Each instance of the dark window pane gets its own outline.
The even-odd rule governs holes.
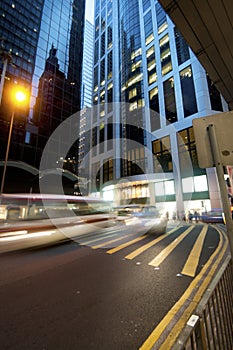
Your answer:
[[[174,85],[174,81],[173,77],[164,82],[164,92],[165,104],[165,108],[167,124],[176,122],[177,120],[177,115],[175,98]]]
[[[189,49],[187,44],[180,32],[178,31],[176,27],[174,29],[175,40],[176,44],[177,56],[179,66],[181,64],[190,58]]]
[[[150,0],[143,0],[143,11],[145,12],[150,6]]]
[[[197,113],[197,108],[195,92],[191,67],[191,65],[180,72],[181,87],[182,93],[183,103],[184,113],[184,117],[187,117],[195,113]]]
[[[218,111],[223,111],[222,103],[220,94],[219,92],[207,74],[207,79],[209,91],[211,105],[211,109]]]

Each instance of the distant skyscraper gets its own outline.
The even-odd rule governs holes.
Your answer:
[[[38,0],[30,3],[24,0],[17,0],[13,2],[2,0],[0,4],[0,37],[4,37],[5,50],[11,51],[13,65],[8,65],[5,83],[2,105],[0,109],[0,140],[2,145],[6,145],[10,112],[9,110],[8,91],[15,82],[25,85],[31,92],[30,114],[26,110],[20,117],[16,116],[13,130],[13,134],[9,157],[11,159],[23,161],[34,166],[39,167],[41,155],[48,138],[57,126],[65,119],[74,113],[80,110],[82,61],[85,0]],[[75,146],[69,155],[73,161],[70,165],[72,170],[75,162],[76,149]],[[0,157],[4,160],[4,147],[1,147]],[[3,70],[1,64],[0,72]]]
[[[194,133],[192,127],[192,119],[221,111],[226,107],[219,94],[208,78],[206,73],[172,22],[168,17],[157,0],[95,0],[95,38],[93,100],[96,111],[92,116],[91,172],[93,191],[103,190],[106,196],[114,187],[115,198],[119,203],[140,202],[150,201],[163,204],[168,211],[175,211],[181,216],[189,206],[191,201],[192,209],[201,210],[220,203],[219,199],[214,200],[216,185],[209,185],[210,171],[198,167]],[[119,112],[111,109],[111,102],[120,102]]]
[[[80,188],[81,193],[87,193],[87,190],[89,182],[88,175],[89,177],[89,159],[90,137],[90,129],[91,115],[89,107],[93,106],[92,105],[93,85],[93,62],[94,40],[94,25],[87,20],[85,21],[84,36],[83,61],[82,78],[81,104],[79,136],[78,149],[78,169],[79,175],[83,180],[83,184]]]
[[[92,105],[92,95],[93,89],[92,91],[93,85],[92,87],[93,81],[93,61],[94,39],[94,26],[87,19],[85,22],[84,35],[83,58],[82,82],[81,103],[81,110],[85,107],[91,107]]]

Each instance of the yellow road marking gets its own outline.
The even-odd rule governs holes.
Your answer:
[[[164,249],[151,261],[150,261],[148,265],[156,267],[160,265],[166,258],[176,247],[193,229],[194,227],[193,225],[186,230],[176,239],[168,246]]]
[[[104,236],[99,237],[101,238],[97,238],[87,241],[86,241],[82,243],[79,244],[81,245],[86,245],[91,244],[91,243],[100,241],[104,239],[106,237]]]
[[[129,234],[125,235],[124,235],[116,238],[109,241],[106,241],[98,245],[94,246],[92,246],[92,249],[96,249],[104,246],[108,246],[107,245],[118,241],[121,240],[126,237],[129,237]]]
[[[148,243],[137,249],[133,252],[124,257],[127,259],[131,259],[130,260],[134,259],[134,258],[148,249],[157,243],[162,240],[169,235],[178,229],[178,227],[175,228],[171,230],[167,233],[155,239]]]
[[[124,249],[124,248],[129,246],[147,237],[148,236],[144,235],[135,239],[125,243],[119,246],[114,248],[107,251],[108,254],[112,254],[120,250]]]
[[[199,260],[203,245],[204,240],[208,229],[208,225],[204,225],[201,232],[196,241],[187,260],[181,273],[181,274],[186,275],[193,277],[195,276],[195,275]]]
[[[187,322],[188,319],[192,313],[195,309],[201,298],[204,292],[208,286],[221,260],[227,249],[228,245],[228,241],[226,239],[223,249],[222,248],[223,238],[222,240],[222,235],[220,232],[220,239],[219,244],[217,248],[206,264],[205,264],[200,273],[191,283],[189,287],[178,301],[167,314],[146,340],[139,350],[150,350],[154,345],[168,325],[172,320],[196,287],[198,283],[205,274],[210,265],[213,264],[212,268],[198,289],[193,299],[188,308],[187,307],[182,316],[173,329],[170,333],[168,338],[165,341],[160,347],[160,350],[166,350],[171,349],[171,347],[175,342],[181,331]],[[217,260],[213,265],[214,258],[218,255],[221,250],[221,253]],[[217,229],[218,233],[220,231]]]

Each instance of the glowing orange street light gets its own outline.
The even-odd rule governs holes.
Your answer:
[[[16,91],[15,96],[16,100],[21,103],[22,102],[26,101],[27,97],[25,93],[22,91]]]
[[[10,126],[8,137],[7,147],[6,152],[4,166],[1,184],[0,195],[3,193],[4,185],[5,181],[5,177],[7,164],[8,158],[12,132],[14,117],[15,111],[15,107],[27,103],[29,99],[27,92],[22,88],[16,87],[18,88],[13,89],[12,93],[12,97],[13,105],[14,105],[11,117]]]

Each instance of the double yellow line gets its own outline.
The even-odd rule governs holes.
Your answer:
[[[191,283],[189,287],[178,301],[167,314],[151,334],[140,348],[140,350],[150,350],[155,344],[159,339],[168,326],[174,319],[176,314],[190,297],[194,290],[197,290],[192,299],[192,300],[184,311],[179,319],[175,324],[171,331],[163,342],[160,346],[159,350],[169,350],[173,346],[181,331],[196,308],[209,284],[213,277],[227,249],[228,245],[227,238],[223,245],[223,235],[226,237],[225,234],[217,229],[219,233],[220,237],[219,243],[217,248],[206,264],[205,264],[200,273]],[[209,268],[210,270],[204,279],[204,276]],[[217,256],[218,257],[214,263],[214,261]],[[210,269],[211,264],[212,266]]]

